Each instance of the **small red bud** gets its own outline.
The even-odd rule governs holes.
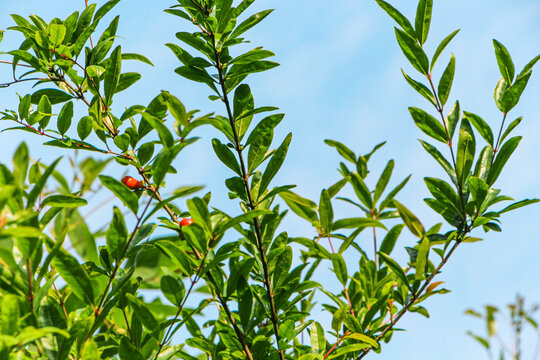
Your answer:
[[[129,188],[133,190],[138,190],[144,188],[144,185],[139,181],[134,178],[129,176],[126,176],[120,181],[124,184]]]
[[[195,222],[190,218],[185,218],[181,220],[180,223],[181,226],[188,226]]]

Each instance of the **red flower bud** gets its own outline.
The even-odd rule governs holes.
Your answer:
[[[129,176],[126,176],[120,181],[124,184],[129,188],[133,190],[138,190],[144,188],[144,185],[139,181],[134,178]]]
[[[181,220],[180,223],[181,226],[188,226],[195,222],[190,218],[185,218]]]

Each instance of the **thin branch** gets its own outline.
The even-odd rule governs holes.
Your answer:
[[[454,252],[461,242],[462,241],[456,241],[452,247],[447,255],[443,258],[441,262],[438,266],[418,291],[414,294],[410,300],[398,313],[395,317],[374,340],[378,343],[394,326],[402,317],[406,313],[407,313],[412,306],[418,299],[426,289],[448,260]],[[370,347],[365,350],[363,350],[362,354],[357,357],[356,360],[359,360],[363,358],[370,352],[372,348]]]
[[[246,169],[239,137],[227,93],[222,65],[220,60],[219,53],[214,45],[215,65],[218,71],[218,77],[220,86],[223,94],[222,99],[225,105],[229,122],[232,129],[236,152],[240,163],[241,173],[248,198],[248,206],[250,210],[255,209],[255,204],[253,200],[249,183],[249,175]],[[279,321],[274,300],[274,295],[271,288],[270,279],[264,246],[259,221],[256,216],[253,220],[253,225],[257,242],[257,246],[263,270],[263,282],[265,286],[270,307],[270,319],[273,325],[276,344],[281,360],[285,360],[284,352],[280,348]],[[214,41],[214,35],[212,32],[210,35]],[[212,41],[213,44],[216,42]]]

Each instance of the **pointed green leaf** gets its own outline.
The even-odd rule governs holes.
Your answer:
[[[128,234],[123,215],[117,207],[113,207],[113,218],[111,223],[107,231],[106,236],[106,242],[108,251],[113,257],[117,262],[119,262],[125,250],[128,237]]]
[[[415,20],[415,28],[416,36],[422,46],[425,42],[427,38],[430,26],[432,12],[433,0],[420,0],[417,9]]]
[[[120,79],[121,65],[121,47],[117,46],[112,52],[110,58],[105,74],[104,79],[104,92],[105,102],[110,105],[112,100],[112,98],[115,93]]]
[[[99,175],[99,178],[103,185],[106,187],[118,197],[134,214],[137,214],[138,208],[138,199],[136,195],[127,187],[122,183],[114,178],[104,175]]]
[[[287,153],[290,142],[292,138],[292,133],[289,133],[283,142],[273,155],[268,164],[263,174],[263,175],[259,191],[259,193],[263,193],[267,188],[271,181],[277,173],[282,165]]]
[[[320,219],[321,225],[327,234],[331,233],[333,229],[333,212],[332,205],[328,191],[325,188],[321,193],[320,203],[319,207]]]
[[[403,224],[399,224],[392,227],[385,236],[380,246],[380,247],[379,251],[382,252],[387,253],[385,254],[390,255],[400,234],[402,230],[405,225]]]
[[[425,231],[423,226],[416,216],[408,209],[400,203],[394,199],[394,203],[401,217],[405,224],[414,235],[421,238],[425,235]]]
[[[94,304],[94,295],[91,280],[88,274],[79,263],[77,259],[64,250],[59,250],[52,259],[52,264],[76,296],[80,299],[90,304]]]
[[[514,75],[514,71],[515,71],[513,62],[507,49],[501,43],[494,39],[493,41],[497,63],[500,71],[505,80],[508,84],[512,83]]]
[[[243,176],[240,166],[233,152],[225,145],[221,143],[218,139],[214,138],[212,141],[212,144],[214,151],[221,162],[235,172],[238,176]]]
[[[168,148],[174,145],[174,141],[173,136],[169,130],[160,119],[152,115],[147,112],[142,112],[141,114],[145,121],[153,128],[157,131],[163,145]]]
[[[513,137],[503,144],[499,150],[491,168],[488,174],[487,181],[488,185],[492,186],[495,182],[500,174],[503,168],[510,157],[515,150],[522,138],[521,136],[516,136],[518,137]]]
[[[473,163],[475,152],[475,140],[473,132],[469,122],[466,118],[463,117],[459,133],[459,138],[457,154],[456,159],[456,175],[459,183],[462,187],[466,183],[466,179],[468,178]]]
[[[381,175],[381,176],[377,182],[374,193],[373,201],[376,203],[386,188],[392,174],[392,173],[394,166],[394,160],[390,160],[387,164]]]
[[[41,201],[41,206],[62,207],[70,208],[73,207],[78,207],[82,206],[87,205],[87,201],[77,196],[71,195],[50,195]]]
[[[453,54],[451,54],[451,58],[446,68],[443,73],[439,82],[438,89],[438,94],[441,106],[445,105],[448,99],[451,89],[454,77],[455,69],[455,58]]]
[[[57,127],[59,132],[63,135],[65,134],[71,125],[71,123],[73,115],[73,103],[70,101],[65,104],[61,110],[59,116],[58,114]]]
[[[465,118],[469,121],[480,134],[489,145],[494,146],[494,140],[492,131],[488,124],[479,116],[475,114],[464,111],[463,113]]]
[[[440,43],[435,52],[432,58],[431,62],[430,71],[432,71],[438,58],[444,50],[449,43],[455,36],[460,30],[458,29],[453,32],[449,35]]]
[[[392,271],[400,280],[400,281],[408,287],[409,283],[407,278],[403,270],[399,264],[384,252],[379,252],[378,254],[379,256],[387,265]]]
[[[160,287],[163,294],[174,306],[180,307],[184,300],[185,290],[184,284],[181,280],[176,277],[169,275],[163,275],[160,280]]]
[[[395,20],[398,25],[408,34],[412,37],[416,36],[415,35],[415,31],[408,19],[404,16],[395,8],[391,5],[385,1],[381,0],[376,0],[377,4],[391,17]]]
[[[421,109],[413,107],[409,107],[409,111],[415,123],[419,129],[429,136],[441,142],[445,143],[448,141],[446,132],[442,124],[436,119]]]
[[[406,58],[408,59],[412,66],[416,69],[421,73],[427,76],[429,72],[429,60],[427,56],[421,47],[413,38],[406,33],[396,28],[395,30],[396,38],[401,49]]]
[[[402,73],[409,85],[425,98],[433,105],[437,108],[437,103],[432,91],[426,86],[423,84],[415,80],[410,77],[402,70]]]

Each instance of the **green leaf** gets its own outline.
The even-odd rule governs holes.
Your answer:
[[[504,106],[502,102],[503,97],[506,91],[509,87],[509,84],[505,81],[504,77],[501,77],[497,83],[495,88],[494,91],[494,99],[498,109],[502,112],[506,112]]]
[[[263,60],[261,61],[256,61],[246,64],[237,64],[232,66],[230,70],[227,74],[227,79],[229,79],[237,77],[241,77],[249,74],[266,71],[279,66],[279,64],[275,62]]]
[[[207,204],[199,197],[195,197],[187,200],[187,204],[190,214],[192,217],[193,221],[204,229],[210,234],[212,233],[212,223],[210,217],[210,213],[209,213]]]
[[[20,99],[19,108],[18,106],[19,117],[22,119],[27,119],[29,115],[29,112],[31,104],[31,96],[32,95],[28,94],[22,98]]]
[[[276,55],[272,52],[267,50],[263,50],[261,46],[251,50],[237,57],[230,61],[230,64],[245,64],[271,57]]]
[[[459,101],[456,101],[454,105],[447,116],[445,118],[445,126],[448,131],[451,140],[454,136],[455,130],[460,119],[460,112],[461,114]]]
[[[428,237],[424,236],[422,239],[417,253],[415,269],[416,270],[415,277],[416,280],[420,280],[423,279],[426,266],[430,247],[430,242]]]
[[[388,194],[384,200],[380,203],[379,210],[381,211],[383,210],[393,203],[394,198],[403,188],[407,183],[412,175],[409,175]]]
[[[319,220],[316,212],[314,209],[318,206],[312,201],[302,197],[290,191],[279,192],[279,196],[285,201],[288,206],[294,213],[303,218],[309,221],[313,224],[319,222]]]
[[[328,145],[335,148],[342,157],[351,162],[356,165],[356,156],[353,151],[343,144],[337,141],[327,139],[323,141]]]
[[[124,60],[137,60],[142,62],[153,66],[153,64],[149,59],[142,55],[134,53],[122,53],[121,55],[121,59]]]
[[[461,204],[458,196],[452,187],[444,181],[436,178],[426,177],[424,180],[431,194],[438,200],[443,202],[453,208],[454,212],[461,213]]]
[[[381,176],[377,182],[374,193],[373,201],[376,203],[384,191],[387,185],[392,174],[392,173],[394,166],[394,160],[390,160],[387,164],[381,175]]]
[[[394,199],[394,203],[401,217],[405,224],[414,235],[421,238],[425,235],[425,230],[423,226],[416,216],[408,209],[400,203]]]
[[[103,185],[106,187],[118,197],[134,214],[137,214],[138,208],[138,198],[132,191],[119,181],[109,176],[103,175],[99,175],[99,178]]]
[[[451,54],[451,58],[446,68],[443,73],[439,82],[438,89],[438,94],[441,106],[445,105],[448,99],[452,85],[454,77],[455,69],[455,58],[453,54]]]
[[[442,124],[436,119],[421,109],[413,107],[409,107],[409,111],[415,123],[419,129],[429,136],[441,142],[446,143],[448,142],[447,134]]]
[[[266,158],[267,152],[272,142],[273,138],[273,132],[270,132],[265,136],[261,138],[256,142],[252,144],[249,148],[248,155],[248,173],[251,174],[264,160]]]
[[[514,75],[514,71],[515,71],[513,62],[509,53],[507,49],[501,43],[494,39],[493,40],[494,47],[498,66],[502,76],[508,84],[512,83]]]
[[[114,139],[113,141],[116,146],[121,150],[124,152],[128,150],[130,143],[130,138],[128,134],[126,132],[125,134],[117,135]]]
[[[426,54],[417,42],[410,36],[406,33],[396,28],[395,29],[396,38],[401,49],[406,58],[408,59],[412,66],[416,69],[421,73],[427,76],[429,72],[429,61]]]
[[[104,93],[105,101],[109,106],[112,102],[112,98],[116,91],[119,83],[121,70],[121,47],[117,46],[112,52],[106,70],[104,78]]]
[[[285,115],[283,114],[275,114],[267,117],[260,121],[251,133],[246,141],[245,146],[246,146],[258,141],[269,133],[273,131],[273,130],[281,121]]]
[[[406,74],[402,69],[402,73],[409,85],[425,98],[432,104],[436,107],[437,107],[437,103],[432,91],[426,86],[423,84],[413,79]]]
[[[20,309],[19,298],[15,295],[7,293],[3,297],[0,306],[0,329],[2,334],[17,334],[19,330],[18,327],[18,322],[21,316]]]
[[[54,45],[58,45],[62,44],[66,34],[66,28],[65,26],[61,24],[51,23],[48,28],[48,33],[50,42]]]
[[[65,134],[71,125],[72,118],[73,116],[73,103],[70,101],[65,104],[61,110],[59,116],[58,114],[57,127],[58,131],[63,135]]]
[[[215,233],[219,235],[223,234],[225,231],[242,223],[249,223],[253,219],[260,216],[267,215],[272,213],[270,210],[262,209],[259,210],[253,210],[233,218],[221,223],[217,227],[216,225]]]
[[[61,158],[57,158],[51,165],[47,167],[43,174],[36,183],[32,190],[28,193],[27,200],[27,204],[26,209],[31,209],[34,205],[36,200],[41,193],[45,186],[47,180],[54,171],[54,170]]]
[[[77,132],[81,140],[85,140],[91,133],[93,128],[93,120],[90,116],[86,116],[82,118],[81,118],[77,126]]]
[[[433,0],[420,0],[418,5],[417,10],[415,21],[415,28],[416,36],[422,46],[425,42],[427,38],[430,26],[432,12]]]
[[[508,88],[504,93],[500,102],[501,106],[501,111],[507,113],[516,106],[530,78],[532,71],[529,72],[518,78],[513,85]]]
[[[460,30],[458,29],[453,32],[449,35],[440,43],[435,52],[432,58],[431,62],[430,71],[432,71],[436,62],[438,58],[444,50],[449,43],[455,36]]]
[[[176,277],[169,275],[165,275],[161,277],[160,283],[160,287],[163,294],[174,306],[180,307],[183,302],[185,293],[185,289],[184,285],[182,281]]]
[[[352,173],[349,180],[359,200],[369,209],[373,209],[373,200],[371,196],[371,193],[360,176],[356,173]]]
[[[144,120],[148,122],[148,124],[157,131],[162,144],[169,149],[174,144],[174,140],[172,135],[168,128],[164,124],[160,119],[152,115],[147,112],[142,112],[141,114]]]
[[[518,78],[522,77],[524,75],[529,72],[540,59],[540,55],[538,55],[529,62],[518,75]]]
[[[139,80],[140,80],[141,76],[139,73],[131,72],[126,72],[128,73],[124,73],[120,74],[119,80],[117,86],[114,93],[118,93],[124,90],[125,90],[131,86]]]
[[[162,95],[164,96],[165,102],[170,113],[182,126],[188,126],[188,118],[185,107],[179,99],[168,92],[162,90]]]
[[[459,133],[459,138],[457,154],[456,161],[456,174],[458,182],[463,186],[466,182],[473,163],[475,152],[475,140],[473,132],[469,122],[466,118],[463,117]]]
[[[313,352],[317,354],[322,354],[326,349],[326,342],[324,329],[322,327],[319,323],[315,321],[312,325],[310,333],[310,337],[312,349]]]
[[[52,264],[76,296],[81,300],[89,304],[94,304],[94,294],[91,280],[87,272],[80,265],[78,260],[64,250],[59,250],[52,259]]]
[[[39,122],[40,128],[45,129],[46,128],[50,120],[52,113],[52,105],[47,95],[43,95],[40,100],[38,106]]]
[[[488,124],[479,116],[475,114],[464,111],[464,118],[468,120],[480,134],[489,145],[494,146],[494,139],[492,131]]]
[[[479,178],[485,181],[491,167],[494,153],[492,148],[489,144],[482,149],[482,150],[475,166],[474,175]]]
[[[513,137],[503,144],[498,153],[488,174],[487,181],[488,185],[492,186],[495,182],[499,176],[503,168],[510,157],[515,150],[522,138],[521,136],[516,136],[518,137]]]
[[[277,173],[283,163],[287,153],[289,145],[291,141],[292,137],[292,133],[289,133],[282,143],[273,155],[268,164],[263,174],[260,186],[259,193],[263,193],[267,188],[271,181]]]
[[[348,276],[347,269],[345,261],[341,255],[339,254],[332,254],[331,258],[333,266],[333,270],[336,275],[336,276],[343,286],[347,286],[346,285],[348,281]]]
[[[482,179],[475,177],[471,177],[469,180],[469,189],[479,214],[480,215],[483,210],[482,205],[487,196],[489,191],[489,187]]]
[[[387,254],[390,255],[400,234],[402,230],[405,225],[403,224],[399,224],[394,226],[388,231],[381,244],[380,247],[379,251]]]
[[[319,207],[320,219],[321,225],[327,234],[330,234],[332,232],[333,222],[333,212],[332,205],[328,191],[325,188],[321,193],[320,203]]]
[[[218,139],[214,138],[212,141],[212,144],[214,151],[221,162],[235,172],[238,176],[243,176],[240,166],[233,152],[225,145],[221,143]]]
[[[165,148],[160,151],[153,163],[152,168],[152,172],[154,184],[158,186],[160,185],[164,179],[166,174],[169,170],[172,162],[176,157],[181,150],[185,147],[187,143],[185,142],[176,145],[170,148]]]
[[[540,202],[540,199],[526,199],[519,201],[512,204],[497,212],[500,214],[511,211],[526,206],[536,203]]]
[[[239,25],[236,28],[230,36],[231,40],[237,37],[245,32],[257,24],[269,15],[273,10],[265,10],[251,16],[244,21]]]
[[[121,338],[120,345],[118,348],[118,353],[120,360],[144,360],[145,358],[137,348],[131,342],[127,337],[123,336]]]
[[[380,257],[401,281],[404,284],[409,288],[409,284],[406,276],[403,270],[399,264],[384,252],[378,252],[379,257]]]
[[[452,181],[457,185],[457,179],[455,171],[450,163],[446,159],[434,146],[424,141],[419,140],[422,145],[427,152],[437,161],[446,172],[449,176]]]
[[[377,4],[391,17],[395,20],[398,25],[408,34],[412,37],[416,36],[415,35],[415,31],[408,19],[404,16],[396,9],[388,3],[382,0],[376,0]]]
[[[358,333],[352,333],[348,335],[344,338],[351,339],[352,339],[366,343],[370,345],[374,348],[377,349],[379,348],[379,344],[373,339],[366,335]]]
[[[159,333],[159,329],[160,329],[158,321],[156,319],[145,303],[133,295],[128,293],[126,297],[134,311],[133,313],[141,322],[148,331],[152,333]]]
[[[87,205],[87,201],[77,196],[71,195],[50,195],[41,201],[41,206],[62,207],[68,208],[84,206]]]
[[[503,143],[506,138],[511,132],[514,128],[515,128],[521,123],[522,119],[522,117],[519,117],[510,123],[505,131],[502,135],[499,141],[499,143]]]
[[[350,229],[355,229],[371,227],[376,227],[386,229],[386,227],[379,221],[371,218],[363,217],[356,217],[352,218],[346,218],[338,220],[334,223],[333,229],[336,230],[345,228]]]
[[[106,236],[106,242],[108,251],[118,263],[121,259],[126,249],[126,245],[128,238],[128,232],[125,224],[123,214],[117,207],[113,207],[113,218],[111,223],[107,231]]]

